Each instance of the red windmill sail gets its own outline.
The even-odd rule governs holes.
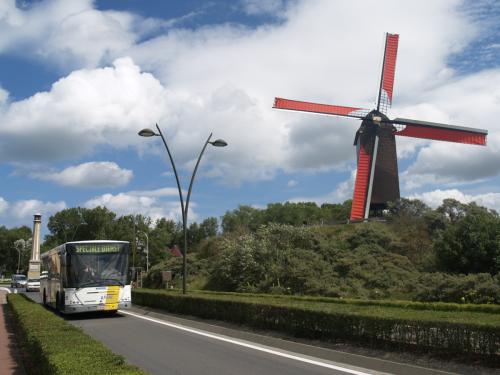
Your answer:
[[[280,98],[275,98],[275,100],[273,108],[317,113],[341,116],[352,117],[362,119],[370,111],[359,108],[313,103]]]
[[[395,34],[386,34],[386,39],[382,72],[381,80],[380,84],[377,108],[381,112],[386,113],[392,102],[393,91],[398,44],[399,40],[399,35]]]
[[[445,141],[469,144],[482,145],[486,145],[487,130],[462,127],[445,124],[422,121],[399,118],[392,120],[392,123],[406,126],[405,128],[396,132],[395,134],[401,136]]]
[[[389,201],[400,199],[395,135],[477,145],[486,145],[487,130],[477,129],[445,124],[423,121],[399,118],[391,120],[386,116],[388,109],[392,103],[399,35],[395,34],[386,34],[384,57],[376,109],[371,111],[357,107],[351,107],[316,103],[279,98],[275,99],[274,108],[355,118],[363,121],[357,132],[354,144],[357,148],[357,170],[350,218],[352,221],[368,219],[369,211],[383,209]]]
[[[351,219],[353,218],[364,217],[365,213],[367,195],[370,179],[370,173],[372,157],[366,150],[362,145],[359,150],[356,177],[355,181],[352,205],[351,212]]]

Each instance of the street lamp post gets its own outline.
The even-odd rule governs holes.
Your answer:
[[[199,155],[194,169],[191,178],[185,203],[184,202],[182,191],[177,171],[170,150],[158,124],[155,125],[159,133],[155,133],[152,129],[143,129],[138,134],[144,137],[160,136],[161,137],[168,154],[174,173],[176,179],[181,207],[182,216],[184,247],[183,252],[183,275],[182,288],[183,294],[186,294],[187,264],[187,220],[189,203],[193,184],[200,161],[208,144],[210,144],[216,147],[224,147],[228,145],[223,139],[216,139],[215,141],[211,141],[212,133],[208,137]]]
[[[21,255],[21,251],[26,249],[28,243],[31,243],[30,240],[19,239],[14,242],[14,248],[18,251],[18,255],[17,274],[21,273],[20,272],[20,265]]]
[[[145,232],[139,231],[137,232],[143,234],[146,238],[146,272],[150,271],[149,270],[149,244],[148,246],[149,241],[148,234]]]
[[[20,270],[19,271],[20,267],[20,261],[21,253],[20,249],[16,246],[15,247],[18,252],[18,261],[17,270],[17,274],[19,274]]]

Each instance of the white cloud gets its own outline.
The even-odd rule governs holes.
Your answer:
[[[147,190],[131,191],[127,192],[128,195],[139,196],[161,197],[176,196],[178,196],[178,189],[176,188],[159,188],[161,189]],[[185,194],[185,192],[182,193]]]
[[[290,187],[294,187],[298,185],[298,181],[291,179],[293,180],[289,180],[287,183],[287,187],[292,188]]]
[[[15,222],[22,222],[26,225],[31,222],[31,220],[34,214],[39,213],[44,217],[48,217],[53,214],[67,207],[65,201],[51,202],[44,202],[39,200],[33,199],[23,200],[16,201],[10,204],[8,210],[4,214],[4,216],[8,216],[13,218]]]
[[[418,154],[416,161],[406,170],[402,177],[408,190],[428,184],[458,183],[479,181],[489,177],[495,176],[500,173],[500,165],[497,161],[500,157],[500,124],[496,120],[500,115],[500,69],[480,72],[438,87],[428,93],[428,99],[432,104],[414,106],[405,110],[410,116],[419,114],[422,119],[433,119],[438,122],[442,122],[487,129],[489,133],[487,147],[444,142],[429,142],[427,146],[422,148]]]
[[[165,118],[166,90],[151,74],[140,72],[138,67],[128,58],[115,60],[114,66],[100,69],[75,71],[66,77],[53,84],[51,91],[39,93],[27,99],[14,102],[4,111],[0,113],[0,147],[0,161],[43,161],[75,158],[89,153],[98,145],[103,145],[108,148],[113,147],[123,147],[129,145],[144,145],[144,141],[137,136],[137,131],[142,127],[150,126],[160,119]]]
[[[162,189],[145,191],[136,191],[124,192],[116,194],[105,194],[91,199],[84,203],[84,207],[89,208],[93,208],[99,206],[104,206],[119,215],[141,214],[150,217],[155,220],[165,217],[174,220],[178,221],[182,220],[182,213],[179,201],[174,196],[178,193],[176,188],[166,188]],[[191,202],[188,217],[191,222],[197,220],[197,214],[191,209],[197,205]],[[174,200],[168,200],[160,199],[163,197],[172,197]]]
[[[0,198],[0,216],[2,216],[7,210],[9,206],[8,202],[4,200],[1,196]]]
[[[52,181],[64,186],[85,187],[117,187],[125,185],[130,181],[133,176],[133,171],[126,169],[121,169],[115,162],[87,162],[75,166],[71,166],[59,172],[39,172],[33,173],[29,176],[43,180]]]
[[[57,63],[64,67],[96,66],[109,55],[123,50],[129,47],[136,41],[137,37],[134,31],[136,24],[141,24],[144,20],[140,17],[127,12],[101,11],[94,9],[94,0],[50,0],[32,4],[25,9],[16,7],[16,0],[3,0],[0,9],[0,52],[13,52],[53,63]]]
[[[442,204],[444,199],[451,198],[459,201],[465,203],[475,202],[479,205],[494,209],[498,212],[500,212],[500,193],[488,193],[472,195],[473,194],[466,194],[456,189],[442,190],[437,190],[426,192],[419,194],[414,194],[409,197],[411,199],[420,199],[431,207],[435,208]]]
[[[8,91],[7,91],[1,87],[0,88],[0,107],[6,104],[7,104],[8,98],[9,98],[9,94]]]
[[[343,203],[345,200],[352,199],[353,192],[356,175],[356,170],[352,170],[350,178],[338,184],[336,189],[328,194],[317,196],[310,196],[298,197],[290,199],[289,201],[294,202],[315,202],[319,205],[326,203]]]
[[[56,64],[65,71],[72,69],[84,67],[96,67],[101,64],[110,62],[114,57],[123,55],[125,51],[139,41],[161,31],[173,27],[187,19],[195,17],[198,13],[192,12],[178,18],[164,20],[153,18],[146,18],[131,12],[108,10],[97,10],[94,0],[48,0],[32,3],[25,6],[16,4],[16,0],[2,0],[0,7],[0,53],[14,53],[51,64]]]
[[[33,220],[33,214],[42,214],[43,229],[46,227],[46,222],[50,216],[68,207],[64,201],[58,201],[54,202],[48,201],[45,202],[37,199],[26,199],[9,202],[2,197],[0,197],[0,223],[8,227],[23,226],[23,225],[31,227]]]

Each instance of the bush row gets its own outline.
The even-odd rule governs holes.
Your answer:
[[[387,347],[402,348],[433,353],[469,355],[481,357],[497,361],[500,354],[500,327],[468,323],[459,323],[442,320],[425,320],[402,318],[380,314],[363,315],[339,310],[324,311],[296,306],[290,306],[268,303],[264,300],[257,302],[251,300],[231,299],[213,296],[191,295],[136,289],[133,293],[134,304],[163,309],[172,313],[192,315],[208,319],[216,319],[261,329],[277,330],[301,337],[329,341],[340,341],[358,343],[366,346],[382,348]]]
[[[492,304],[463,304],[444,302],[419,302],[409,301],[387,300],[356,299],[348,298],[321,297],[311,296],[302,296],[280,295],[268,294],[248,293],[226,292],[200,290],[196,290],[196,293],[211,295],[228,295],[237,296],[279,299],[316,302],[340,304],[348,304],[365,306],[395,307],[416,310],[451,311],[485,312],[483,313],[500,313],[500,305]]]
[[[135,366],[127,365],[123,357],[113,353],[101,343],[93,339],[79,329],[66,322],[62,318],[47,310],[40,305],[28,300],[24,295],[14,294],[8,294],[8,303],[13,313],[15,325],[20,342],[21,349],[31,366],[26,366],[29,374],[112,374],[145,375],[146,373]]]

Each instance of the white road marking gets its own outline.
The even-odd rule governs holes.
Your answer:
[[[252,349],[264,352],[278,356],[302,362],[343,372],[355,375],[373,375],[374,371],[370,373],[339,366],[313,359],[282,351],[268,347],[255,344],[246,341],[235,339],[220,335],[214,334],[199,330],[153,318],[147,317],[127,311],[119,310],[119,312],[128,315],[141,319],[149,321],[192,333],[218,340],[230,343]]]
[[[4,287],[0,287],[0,289],[4,290],[8,293],[11,293],[10,289]]]

